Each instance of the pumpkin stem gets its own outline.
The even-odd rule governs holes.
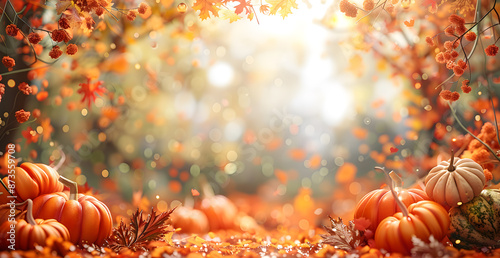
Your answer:
[[[400,176],[395,173],[396,172],[391,171],[389,174],[390,177],[392,182],[392,186],[395,190],[397,193],[399,189],[400,188],[402,187],[402,180]]]
[[[448,171],[452,172],[455,171],[456,168],[455,168],[453,164],[454,164],[454,152],[455,151],[451,150],[451,155],[450,164],[448,168]]]
[[[33,225],[37,225],[37,224],[33,216],[33,203],[31,199],[27,199],[27,211],[25,219],[29,224]]]
[[[70,191],[69,199],[72,200],[77,200],[78,192],[78,186],[76,182],[68,179],[63,176],[59,176],[59,178],[58,180],[64,185],[68,187],[69,187]]]
[[[409,215],[408,209],[406,207],[403,203],[399,198],[396,191],[395,191],[393,183],[393,179],[392,179],[394,176],[390,174],[395,174],[394,170],[389,173],[382,167],[375,167],[375,169],[381,171],[385,174],[387,180],[391,182],[388,184],[392,194],[398,206],[403,214],[404,217],[408,217]]]
[[[206,197],[211,197],[215,196],[214,190],[213,189],[209,182],[207,181],[206,177],[202,175],[202,176],[199,177],[199,179],[201,186],[203,194]]]

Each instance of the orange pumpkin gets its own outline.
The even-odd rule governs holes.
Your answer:
[[[13,217],[16,219],[22,219],[25,217],[26,211],[26,207],[27,201],[26,201],[22,203],[15,203],[14,205],[14,209],[12,209],[12,204],[9,203],[0,205],[0,224],[1,226],[4,222],[8,221],[9,217]],[[12,211],[15,212],[11,215]]]
[[[372,222],[368,228],[374,231],[382,220],[387,217],[392,215],[401,210],[398,206],[397,203],[390,190],[386,189],[378,189],[372,191],[367,194],[360,200],[355,208],[354,215],[354,219],[365,218]],[[423,190],[417,189],[404,189],[400,187],[401,183],[401,178],[394,173],[391,174],[393,184],[391,186],[395,189],[397,197],[402,201],[405,207],[422,200],[429,200],[429,198]]]
[[[175,228],[180,228],[179,232],[184,233],[201,233],[201,234],[209,232],[209,224],[207,216],[200,210],[182,206],[176,208],[175,212],[173,212],[171,216],[172,224]]]
[[[395,252],[406,255],[410,255],[411,250],[413,247],[412,237],[416,237],[425,242],[429,242],[429,237],[432,236],[439,242],[447,235],[450,224],[448,213],[441,205],[435,202],[427,200],[420,201],[412,204],[406,208],[405,204],[397,198],[397,194],[391,185],[391,192],[397,203],[401,211],[382,220],[375,231],[375,241],[377,248],[386,250],[390,253]]]
[[[78,195],[77,184],[61,176],[60,180],[71,189],[69,195],[62,192],[42,195],[34,199],[33,213],[36,218],[48,219],[53,218],[60,222],[67,227],[71,235],[71,242],[76,243],[94,243],[98,245],[102,244],[105,238],[109,236],[111,232],[113,223],[111,214],[108,208],[105,204],[93,197],[81,194]]]
[[[70,236],[68,229],[64,225],[53,219],[44,220],[42,219],[34,219],[32,213],[33,203],[29,198],[27,206],[26,220],[22,219],[18,219],[15,223],[9,221],[5,222],[0,225],[0,248],[3,250],[11,249],[12,250],[26,250],[35,248],[35,244],[38,245],[44,246],[48,237],[50,236],[59,237],[66,241],[69,240]]]
[[[202,200],[199,204],[197,208],[203,212],[207,216],[210,227],[210,231],[223,230],[227,229],[231,229],[235,227],[235,219],[238,212],[236,207],[233,202],[226,197],[221,195],[214,195],[216,196],[207,197]]]
[[[26,162],[15,168],[15,178],[10,181],[8,177],[1,179],[7,188],[12,186],[13,191],[12,195],[17,197],[17,202],[22,202],[28,199],[33,199],[40,195],[45,194],[62,191],[64,187],[63,184],[58,181],[59,176],[58,172],[49,166],[42,164],[38,164]],[[7,197],[10,193],[3,187],[1,187],[3,194],[0,194],[0,203],[8,203],[11,199]]]

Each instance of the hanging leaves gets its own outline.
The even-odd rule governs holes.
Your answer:
[[[288,16],[288,15],[292,13],[292,8],[298,9],[298,6],[295,0],[266,0],[266,2],[270,4],[270,13],[271,15],[275,15],[278,13],[284,18]]]
[[[221,16],[220,17],[225,20],[229,20],[230,23],[234,22],[242,18],[237,14],[231,10],[225,10],[225,9],[220,11]]]
[[[338,249],[341,249],[347,251],[352,251],[357,247],[367,245],[367,240],[364,234],[364,231],[357,230],[355,223],[351,220],[346,226],[340,217],[336,220],[330,217],[330,220],[332,225],[331,227],[323,226],[329,234],[324,234],[320,236],[324,239],[324,243],[331,245]]]
[[[252,5],[251,5],[250,1],[240,0],[235,1],[240,3],[239,4],[235,6],[235,12],[236,14],[240,14],[244,11],[246,11],[246,14],[250,14],[251,12]]]
[[[203,20],[210,18],[210,14],[211,12],[214,17],[218,17],[219,9],[220,11],[221,1],[219,0],[196,0],[193,5],[192,8],[195,10],[200,11],[199,17]]]
[[[114,228],[112,234],[105,241],[105,245],[112,249],[113,251],[117,252],[124,248],[130,249],[134,251],[141,250],[146,250],[145,246],[151,241],[157,241],[161,240],[163,235],[170,232],[167,228],[168,224],[166,222],[175,208],[157,215],[155,210],[152,208],[151,212],[145,220],[143,217],[143,210],[139,211],[139,209],[132,215],[130,224],[128,226],[121,220],[118,227]]]

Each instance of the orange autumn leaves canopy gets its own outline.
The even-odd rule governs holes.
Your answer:
[[[213,17],[220,17],[224,19],[227,19],[231,22],[235,21],[245,16],[250,20],[252,20],[256,14],[254,6],[250,1],[240,0],[196,0],[193,4],[192,8],[196,11],[199,11],[199,17],[203,20]],[[296,0],[266,0],[267,4],[261,4],[259,7],[260,13],[267,15],[274,15],[278,14],[284,18],[291,14],[293,9],[297,9],[298,7]]]

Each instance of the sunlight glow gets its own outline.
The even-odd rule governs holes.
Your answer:
[[[234,70],[228,63],[224,62],[217,62],[208,69],[208,79],[210,83],[211,84],[216,87],[220,88],[224,88],[230,85],[234,77]]]

